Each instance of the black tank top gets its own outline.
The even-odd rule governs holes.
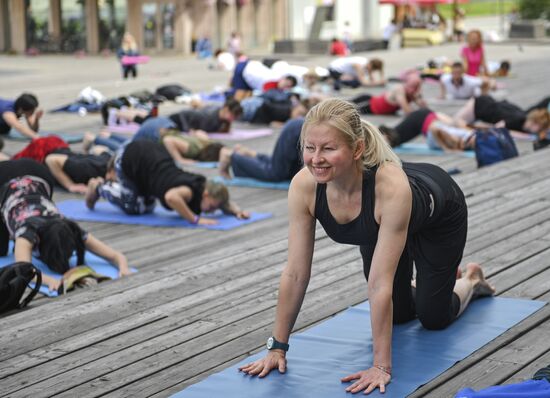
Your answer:
[[[339,224],[330,213],[326,195],[326,184],[317,184],[315,208],[315,217],[323,227],[330,238],[339,243],[366,246],[376,245],[379,227],[374,217],[375,199],[375,180],[377,167],[363,171],[361,212],[355,219],[345,224]],[[438,217],[442,213],[445,201],[444,193],[435,181],[430,177],[430,173],[434,170],[445,172],[434,165],[417,163],[403,163],[403,169],[409,180],[412,193],[412,208],[409,226],[409,233],[415,233],[432,224]]]

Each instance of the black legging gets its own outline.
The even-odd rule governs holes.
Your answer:
[[[128,78],[129,74],[132,74],[132,77],[135,78],[137,77],[137,69],[135,65],[127,65],[123,66],[123,75],[125,79]]]
[[[401,323],[409,321],[417,317],[425,328],[437,330],[445,328],[457,317],[460,307],[460,299],[453,291],[456,279],[456,273],[462,257],[467,235],[467,207],[461,190],[446,172],[433,166],[429,172],[429,178],[419,173],[419,177],[430,184],[430,189],[434,197],[435,209],[430,226],[417,232],[409,231],[408,239],[396,271],[393,288],[393,323]],[[368,277],[375,247],[361,246],[365,277]],[[411,281],[413,273],[413,260],[417,270],[415,293],[411,287]],[[408,168],[416,168],[408,164]]]
[[[366,94],[362,94],[351,99],[350,101],[357,105],[358,109],[361,113],[372,114],[372,111],[370,105],[370,101],[372,97],[372,95]]]
[[[266,100],[257,110],[253,117],[251,122],[255,124],[268,124],[274,121],[285,122],[289,120],[291,115],[292,106],[290,102],[272,102]]]

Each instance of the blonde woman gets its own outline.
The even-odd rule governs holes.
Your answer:
[[[494,294],[494,289],[486,282],[479,264],[469,263],[464,277],[456,279],[466,240],[467,224],[467,207],[461,190],[445,171],[432,164],[402,164],[375,127],[361,119],[354,106],[339,99],[329,99],[312,108],[305,119],[301,139],[305,167],[292,180],[289,195],[289,238],[288,261],[281,278],[276,316],[272,337],[268,341],[269,352],[265,357],[240,368],[244,373],[265,377],[273,368],[285,373],[289,336],[299,312],[309,280],[315,239],[315,224],[317,219],[332,239],[340,243],[360,246],[368,288],[373,338],[373,361],[369,368],[342,378],[343,382],[353,382],[345,391],[369,393],[377,388],[383,393],[392,376],[392,324],[405,322],[418,317],[423,326],[429,329],[442,329],[452,323],[462,312],[473,297]],[[412,282],[413,260],[417,270],[416,282]]]
[[[129,74],[132,74],[133,79],[137,77],[137,69],[136,64],[128,64],[122,63],[122,58],[126,56],[138,56],[139,54],[136,41],[134,37],[128,32],[126,32],[123,37],[121,45],[117,52],[117,56],[121,63],[123,75],[124,80],[128,78]]]

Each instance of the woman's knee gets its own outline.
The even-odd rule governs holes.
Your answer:
[[[433,310],[418,311],[418,318],[420,322],[425,329],[432,330],[440,330],[444,329],[452,323],[453,319],[450,312],[446,313],[431,309]]]

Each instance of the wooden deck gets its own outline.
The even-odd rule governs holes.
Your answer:
[[[92,233],[125,253],[139,272],[134,275],[54,299],[38,299],[26,310],[0,318],[0,396],[19,397],[166,397],[242,359],[263,346],[272,328],[279,277],[287,254],[287,235],[286,192],[260,189],[231,188],[232,197],[249,210],[273,212],[274,218],[226,232],[142,227],[93,223],[81,223]],[[466,193],[469,208],[469,235],[463,263],[476,260],[482,264],[499,295],[548,301],[550,295],[550,149],[531,154],[530,144],[520,142],[521,158],[476,171],[474,160],[452,155],[441,157],[408,157],[409,160],[434,162],[447,169],[457,167],[464,171],[455,178]],[[522,380],[550,362],[550,305],[545,307],[421,388],[410,396],[450,397],[465,385],[476,388]],[[295,330],[306,328],[366,299],[367,293],[358,248],[334,244],[318,226],[312,279]],[[510,100],[528,104],[545,94],[527,86],[538,72],[531,62],[525,62],[519,69],[525,72],[525,80],[510,83],[517,89]],[[255,147],[268,150],[273,144],[275,136],[252,141]],[[67,119],[66,130],[76,124],[77,119]],[[75,195],[60,193],[55,198],[61,200]],[[20,145],[9,143],[8,150],[16,150]]]

